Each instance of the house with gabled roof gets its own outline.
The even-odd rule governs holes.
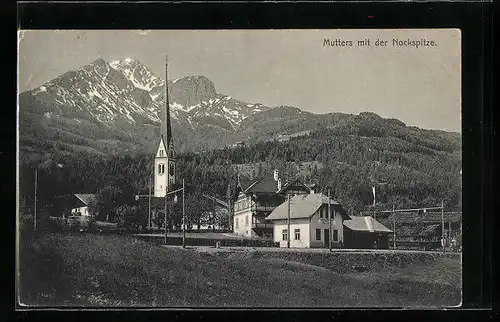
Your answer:
[[[249,237],[273,238],[274,225],[272,221],[265,219],[274,209],[285,201],[288,195],[309,194],[311,191],[307,186],[298,180],[282,183],[277,170],[275,170],[273,177],[266,177],[255,180],[252,180],[242,175],[238,175],[237,190],[237,198],[233,204],[233,232],[237,234]]]
[[[71,194],[63,196],[56,197],[54,201],[55,211],[63,217],[71,216],[91,216],[92,214],[89,208],[96,200],[96,194],[76,194]]]
[[[301,194],[291,197],[289,202],[285,201],[273,210],[265,219],[274,222],[274,241],[279,243],[280,247],[288,247],[288,242],[290,242],[290,247],[299,248],[330,248],[330,240],[333,248],[343,248],[343,222],[349,218],[345,210],[338,202],[321,193],[311,193],[309,194]]]
[[[370,216],[351,216],[350,219],[344,221],[344,244],[345,248],[356,249],[389,249],[389,234],[394,232]]]

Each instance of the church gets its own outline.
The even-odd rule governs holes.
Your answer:
[[[158,144],[156,149],[152,174],[153,183],[151,187],[151,179],[150,181],[150,190],[148,195],[141,195],[141,197],[148,197],[149,214],[147,227],[152,228],[163,226],[163,224],[157,224],[164,221],[165,210],[168,213],[169,204],[166,197],[168,191],[172,191],[177,184],[176,169],[176,157],[172,134],[172,129],[170,117],[170,109],[168,87],[168,58],[166,58],[165,65],[165,99],[164,106],[161,113],[161,121]]]
[[[162,111],[162,116],[160,128],[160,137],[154,160],[154,197],[164,198],[167,192],[176,182],[176,164],[175,151],[172,136],[172,132],[170,116],[170,110],[168,90],[168,60],[166,60],[165,71],[165,105]]]
[[[141,203],[148,202],[148,220],[147,227],[150,229],[164,228],[165,212],[167,213],[167,219],[171,227],[179,229],[180,222],[176,226],[172,219],[172,211],[174,200],[181,202],[183,192],[176,193],[176,196],[170,194],[166,199],[167,193],[182,187],[177,176],[176,169],[177,159],[173,141],[168,86],[168,81],[166,81],[164,91],[164,106],[161,112],[161,122],[157,146],[155,152],[153,166],[150,182],[149,193],[144,195],[137,195],[142,198]],[[216,198],[204,195],[204,197],[210,200],[215,200],[217,205],[217,212],[221,211],[224,207],[227,213],[227,205],[223,202]],[[186,183],[185,188],[187,194],[197,189],[196,185]],[[165,67],[165,80],[168,80],[168,59],[166,56]],[[221,207],[220,203],[224,204]]]

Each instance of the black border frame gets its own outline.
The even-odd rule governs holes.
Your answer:
[[[482,309],[490,307],[499,297],[493,299],[492,260],[492,178],[492,94],[493,75],[491,71],[492,61],[492,3],[479,2],[443,3],[360,2],[356,3],[313,3],[295,2],[273,3],[224,3],[218,2],[188,3],[18,3],[18,14],[17,29],[288,29],[385,28],[457,28],[462,30],[462,104],[463,166],[463,230],[464,238],[463,261],[463,308]],[[342,315],[353,319],[360,318],[365,313],[374,314],[379,309],[370,310],[353,314],[350,310],[329,310],[331,317]],[[186,316],[180,312],[172,311],[167,315],[171,318]],[[266,309],[268,318],[279,317]],[[135,312],[123,311],[129,317],[135,316]],[[412,311],[412,317],[419,318],[416,311]],[[26,316],[26,312],[20,312],[20,316]],[[396,312],[385,312],[389,316]],[[433,311],[437,317],[441,312]]]

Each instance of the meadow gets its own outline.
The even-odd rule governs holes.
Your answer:
[[[107,307],[123,306],[132,307],[371,307],[429,307],[458,306],[461,301],[461,260],[459,254],[447,254],[416,252],[350,252],[266,251],[256,248],[242,248],[218,249],[206,247],[165,247],[139,240],[131,236],[90,234],[46,233],[33,241],[21,243],[20,252],[20,277],[19,290],[20,300],[23,305],[41,307],[74,307],[84,306]],[[364,270],[353,269],[361,266]]]

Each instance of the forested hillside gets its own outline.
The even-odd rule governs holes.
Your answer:
[[[178,155],[178,177],[198,186],[204,191],[225,199],[229,183],[234,187],[237,171],[245,165],[245,173],[257,177],[271,174],[276,167],[285,179],[298,177],[306,183],[317,183],[323,190],[330,188],[333,197],[341,202],[351,214],[370,208],[373,202],[372,187],[376,186],[377,208],[390,209],[393,205],[397,207],[430,206],[439,205],[443,198],[447,209],[460,207],[461,194],[461,139],[458,133],[424,130],[406,126],[398,120],[386,120],[372,113],[362,113],[354,117],[340,119],[335,127],[321,126],[307,135],[291,138],[286,142],[264,141],[240,147],[206,151],[202,153],[191,152]],[[46,154],[43,159],[21,159],[20,184],[21,196],[25,202],[31,202],[33,193],[34,171],[35,164],[42,164],[39,171],[39,201],[48,200],[50,196],[68,193],[91,193],[107,186],[115,186],[120,188],[127,200],[133,201],[133,196],[138,192],[145,193],[148,189],[148,177],[152,170],[152,155],[108,156],[90,155],[84,152],[73,154]]]

